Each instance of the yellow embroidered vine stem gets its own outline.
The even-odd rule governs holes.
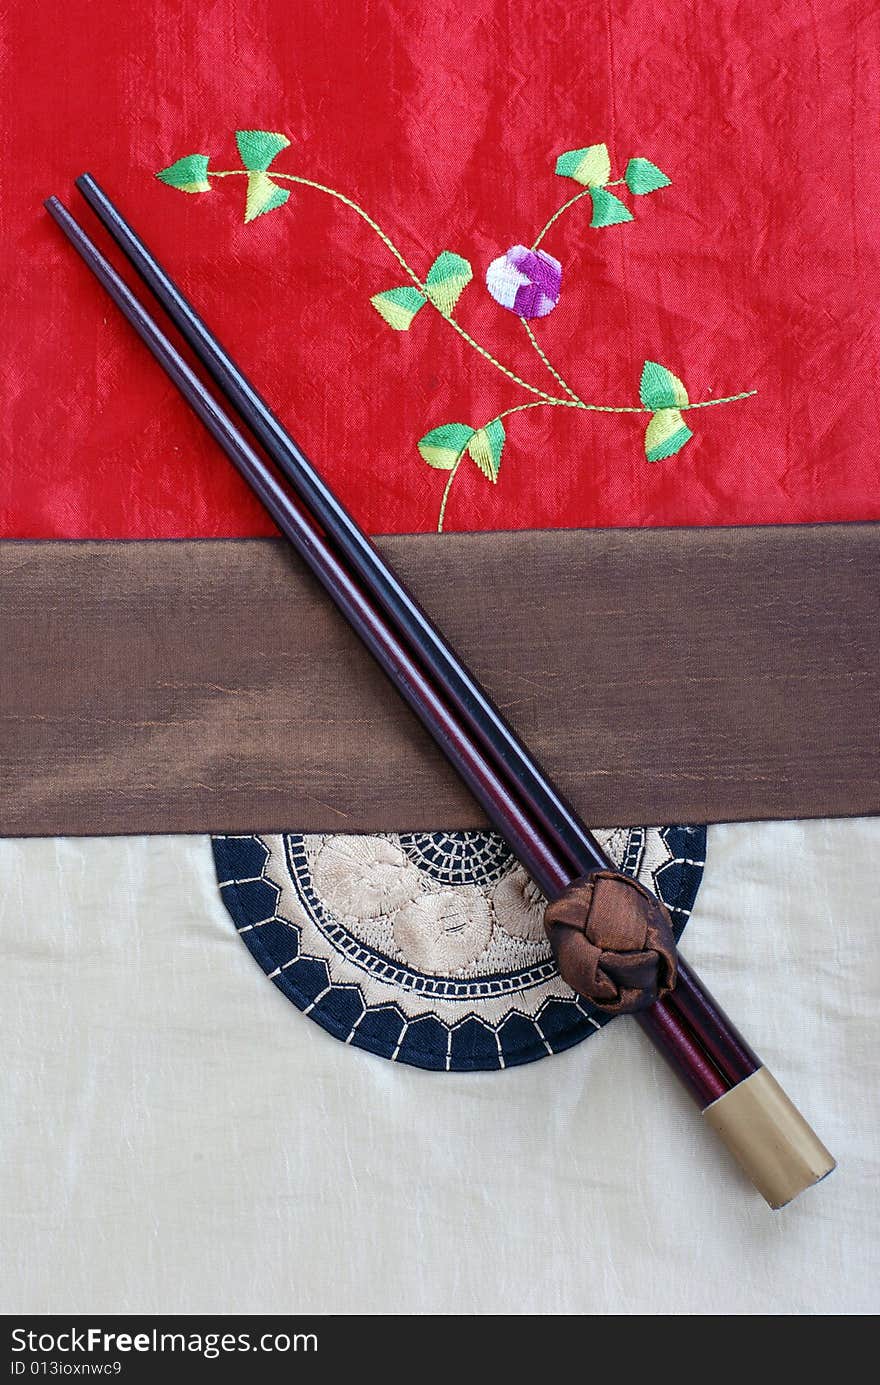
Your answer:
[[[550,398],[513,406],[495,416],[499,420],[516,413],[535,408],[548,407],[557,407],[572,408],[586,411],[619,414],[650,414],[656,411],[644,405],[616,406],[584,402],[578,398],[568,399]],[[730,396],[714,398],[694,403],[684,403],[678,406],[679,413],[738,401],[756,395],[758,390],[751,390]]]
[[[443,530],[444,521],[447,504],[452,484],[466,453],[462,451],[450,472],[442,497],[438,520],[437,533],[441,534]],[[539,407],[542,401],[536,401],[535,405],[527,405],[521,407]]]
[[[571,388],[552,364],[539,344],[527,319],[521,316],[520,320],[532,346],[546,368],[572,400],[581,403],[579,397]]]
[[[563,399],[548,398],[512,406],[500,412],[491,420],[479,429],[467,430],[469,434],[468,440],[458,453],[452,466],[442,496],[437,527],[438,534],[443,532],[446,511],[452,485],[462,463],[470,449],[472,437],[486,434],[491,427],[501,424],[505,418],[531,409],[552,407],[571,408],[583,411],[614,414],[655,415],[657,411],[645,405],[616,406],[588,403],[577,398]],[[678,413],[739,401],[756,395],[758,390],[751,390],[730,396],[720,397],[694,403],[681,403],[677,408]],[[426,442],[431,435],[421,441]]]
[[[500,362],[484,348],[453,318],[449,316],[444,318],[473,349],[519,386],[539,397],[539,401],[547,404],[560,402],[551,395],[537,387],[530,384]]]
[[[562,204],[545,224],[530,247],[533,251],[537,249],[546,235],[559,218],[571,207],[584,198],[590,196],[593,188],[587,187]],[[607,187],[621,185],[625,182],[623,178],[610,181],[603,186]]]
[[[290,182],[307,187],[336,199],[358,215],[378,237],[398,262],[417,290],[426,297],[430,298],[426,286],[385,231],[359,204],[336,189],[299,175],[272,170],[272,179]],[[440,316],[482,357],[513,382],[547,402],[554,397],[526,381],[501,362],[479,343],[450,315],[441,312]],[[209,170],[207,178],[221,178],[231,176],[248,176],[248,170]]]
[[[382,228],[360,205],[336,189],[298,175],[283,173],[272,170],[272,180],[283,180],[305,186],[334,198],[346,206],[364,220],[384,244],[419,290],[424,292],[424,286],[416,273],[408,263],[402,254]],[[209,170],[208,178],[218,178],[230,176],[248,176],[247,169],[221,171]]]
[[[729,396],[714,398],[705,401],[683,404],[679,406],[681,412],[709,407],[716,405],[736,402],[757,395],[757,389],[752,389]]]

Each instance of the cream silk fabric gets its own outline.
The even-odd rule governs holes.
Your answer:
[[[507,1073],[437,1075],[407,1068],[344,1047],[302,1016],[269,984],[235,935],[218,893],[206,837],[0,840],[3,966],[0,972],[0,1022],[3,1034],[0,1301],[5,1312],[608,1314],[863,1314],[878,1311],[878,1120],[876,861],[880,852],[880,819],[710,827],[707,871],[684,948],[841,1162],[836,1174],[781,1213],[771,1214],[740,1177],[633,1022],[620,1019],[587,1045]]]

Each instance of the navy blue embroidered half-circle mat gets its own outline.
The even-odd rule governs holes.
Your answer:
[[[529,1062],[574,1046],[608,1021],[566,986],[557,971],[541,926],[544,901],[500,837],[489,831],[355,835],[216,835],[212,841],[220,892],[241,938],[268,977],[304,1013],[338,1039],[391,1060],[440,1071],[494,1070]],[[654,890],[670,909],[678,938],[688,919],[704,872],[706,827],[600,829],[596,834],[618,866]]]

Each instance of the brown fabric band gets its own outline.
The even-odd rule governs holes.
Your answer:
[[[638,882],[620,872],[597,870],[575,881],[545,909],[544,924],[562,977],[570,987],[608,1014],[630,1013],[646,1008],[673,988],[676,977],[676,947],[670,916],[664,905]]]
[[[750,529],[533,532],[403,537],[380,541],[384,550],[590,825],[880,813],[876,726],[880,692],[877,524]],[[274,830],[355,831],[473,827],[483,823],[475,804],[297,559],[280,540],[115,543],[0,543],[0,835]]]

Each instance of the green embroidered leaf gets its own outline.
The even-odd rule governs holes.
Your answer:
[[[633,217],[628,208],[615,196],[602,187],[591,187],[590,194],[593,207],[593,212],[590,224],[592,228],[597,228],[632,221]]]
[[[460,459],[475,432],[474,428],[458,423],[443,424],[432,430],[421,438],[418,444],[418,450],[425,461],[434,468],[444,470],[451,470]]]
[[[279,152],[290,145],[290,140],[282,134],[264,131],[238,130],[235,136],[240,156],[246,169],[252,172],[265,172]]]
[[[181,158],[156,174],[157,179],[170,186],[188,193],[197,193],[211,190],[207,176],[209,158],[203,155],[193,154]]]
[[[679,410],[674,408],[664,408],[655,413],[650,420],[646,430],[644,442],[646,458],[650,462],[660,461],[673,455],[680,451],[693,435],[685,423]]]
[[[473,434],[467,446],[467,452],[484,476],[494,484],[497,480],[501,461],[501,456],[505,440],[504,424],[497,418]]]
[[[640,398],[643,405],[653,410],[680,407],[689,404],[689,398],[682,381],[666,368],[656,362],[645,361],[640,382]]]
[[[630,158],[624,176],[625,183],[632,194],[643,195],[663,187],[670,185],[671,180],[653,163],[643,158]]]
[[[424,295],[411,285],[381,292],[371,297],[370,302],[383,319],[395,330],[402,331],[408,330],[415,316],[427,301]]]
[[[591,187],[600,186],[607,182],[610,176],[611,168],[607,146],[603,143],[563,153],[557,160],[555,171],[557,175],[569,177],[582,184]]]
[[[452,252],[444,251],[435,260],[426,278],[426,286],[428,297],[443,316],[451,316],[460,295],[473,276],[471,265],[466,259]]]
[[[258,217],[285,204],[290,196],[290,190],[280,188],[265,172],[250,172],[247,179],[247,193],[244,223],[248,223]]]

